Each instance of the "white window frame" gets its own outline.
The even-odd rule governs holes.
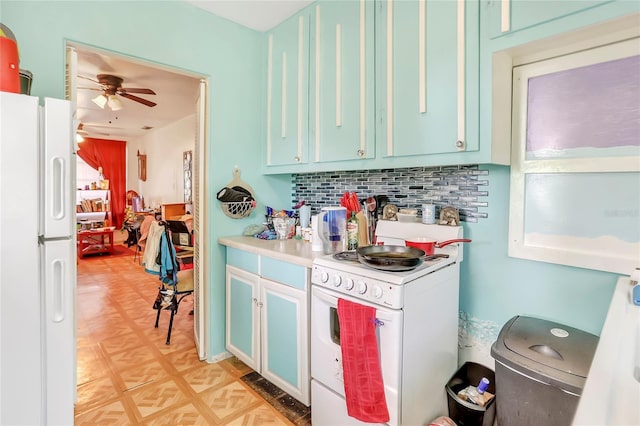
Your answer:
[[[535,174],[627,172],[640,173],[640,156],[612,157],[526,159],[527,99],[528,80],[532,77],[632,56],[640,55],[640,37],[621,42],[524,65],[513,69],[512,138],[510,196],[510,211],[508,255],[513,257],[618,273],[628,274],[636,267],[640,266],[640,249],[618,251],[614,250],[602,250],[602,247],[578,247],[574,248],[546,246],[527,244],[525,237],[525,218],[526,180],[528,175]]]

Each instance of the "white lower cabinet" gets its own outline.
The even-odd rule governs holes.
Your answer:
[[[308,292],[309,280],[309,270],[301,266],[275,260],[228,248],[228,257],[226,269],[226,344],[227,350],[265,378],[307,406],[310,404],[310,397]],[[257,271],[250,266],[251,272],[234,265],[234,259],[245,258],[239,265],[246,265],[253,255],[257,264]],[[235,251],[234,255],[229,255],[230,251]]]

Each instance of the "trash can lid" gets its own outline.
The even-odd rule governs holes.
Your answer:
[[[599,338],[594,335],[578,329],[550,321],[524,316],[516,316],[504,325],[498,337],[491,350],[492,355],[497,361],[502,361],[511,367],[521,371],[526,370],[527,374],[545,376],[560,387],[572,386],[575,393],[580,393],[588,373]]]

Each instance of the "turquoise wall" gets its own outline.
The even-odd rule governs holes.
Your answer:
[[[2,1],[0,5],[0,21],[9,27],[17,37],[21,58],[21,68],[33,72],[32,96],[64,98],[65,76],[65,42],[73,41],[200,74],[209,79],[209,114],[207,191],[209,204],[205,211],[209,221],[209,234],[203,241],[209,251],[208,263],[210,274],[209,302],[211,313],[209,320],[211,341],[209,353],[215,355],[224,352],[225,299],[224,294],[224,249],[216,243],[219,236],[238,234],[250,223],[261,222],[262,203],[268,202],[274,205],[287,206],[291,191],[290,176],[265,177],[261,175],[260,143],[264,121],[266,52],[262,34],[210,14],[181,1],[81,1]],[[236,164],[242,171],[241,178],[252,186],[259,202],[259,209],[247,219],[235,220],[224,216],[214,195],[233,178],[232,171]]]
[[[12,29],[18,40],[21,56],[21,67],[34,73],[32,95],[64,98],[65,41],[73,41],[200,74],[210,81],[207,192],[209,200],[205,211],[211,229],[204,242],[209,252],[210,287],[209,292],[211,339],[209,353],[214,356],[224,351],[225,298],[224,291],[224,249],[216,243],[219,236],[239,234],[247,224],[261,222],[264,203],[280,208],[290,205],[291,179],[288,175],[266,177],[260,174],[262,162],[260,157],[264,122],[266,54],[263,35],[178,1],[104,2],[51,1],[1,1],[0,20]],[[464,225],[466,235],[473,239],[473,243],[464,245],[465,259],[462,265],[461,288],[461,309],[475,317],[496,322],[501,325],[514,315],[521,314],[541,317],[600,334],[617,275],[607,273],[507,257],[509,194],[509,167],[486,166],[490,172],[488,219]],[[225,217],[219,207],[214,194],[232,179],[232,169],[236,164],[242,171],[242,178],[254,188],[259,204],[249,219],[235,220]]]
[[[493,165],[482,165],[481,169],[489,170],[488,219],[480,219],[478,223],[463,223],[465,236],[473,239],[472,243],[464,245],[465,249],[461,272],[460,309],[475,317],[494,322],[501,326],[514,315],[528,315],[554,321],[581,329],[599,335],[608,309],[618,275],[604,272],[508,257],[509,193],[509,167]]]

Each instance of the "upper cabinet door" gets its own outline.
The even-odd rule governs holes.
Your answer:
[[[381,157],[395,157],[450,153],[478,149],[478,121],[479,5],[477,1],[454,0],[440,1],[412,0],[388,0],[379,2],[376,34],[377,70],[376,88],[378,149]]]
[[[374,146],[375,142],[374,67],[374,15],[375,9],[373,0],[320,1],[315,3],[312,9],[310,88],[310,145],[315,148],[311,154],[313,162],[325,162],[371,158],[375,156]]]
[[[541,24],[607,3],[611,3],[613,0],[584,0],[562,1],[550,1],[543,4],[536,0],[490,0],[488,3],[489,9],[490,31],[490,38],[495,38],[505,34],[523,30]]]
[[[303,13],[289,19],[267,34],[267,107],[266,162],[267,166],[277,166],[308,163],[308,74],[309,52],[309,14]]]

